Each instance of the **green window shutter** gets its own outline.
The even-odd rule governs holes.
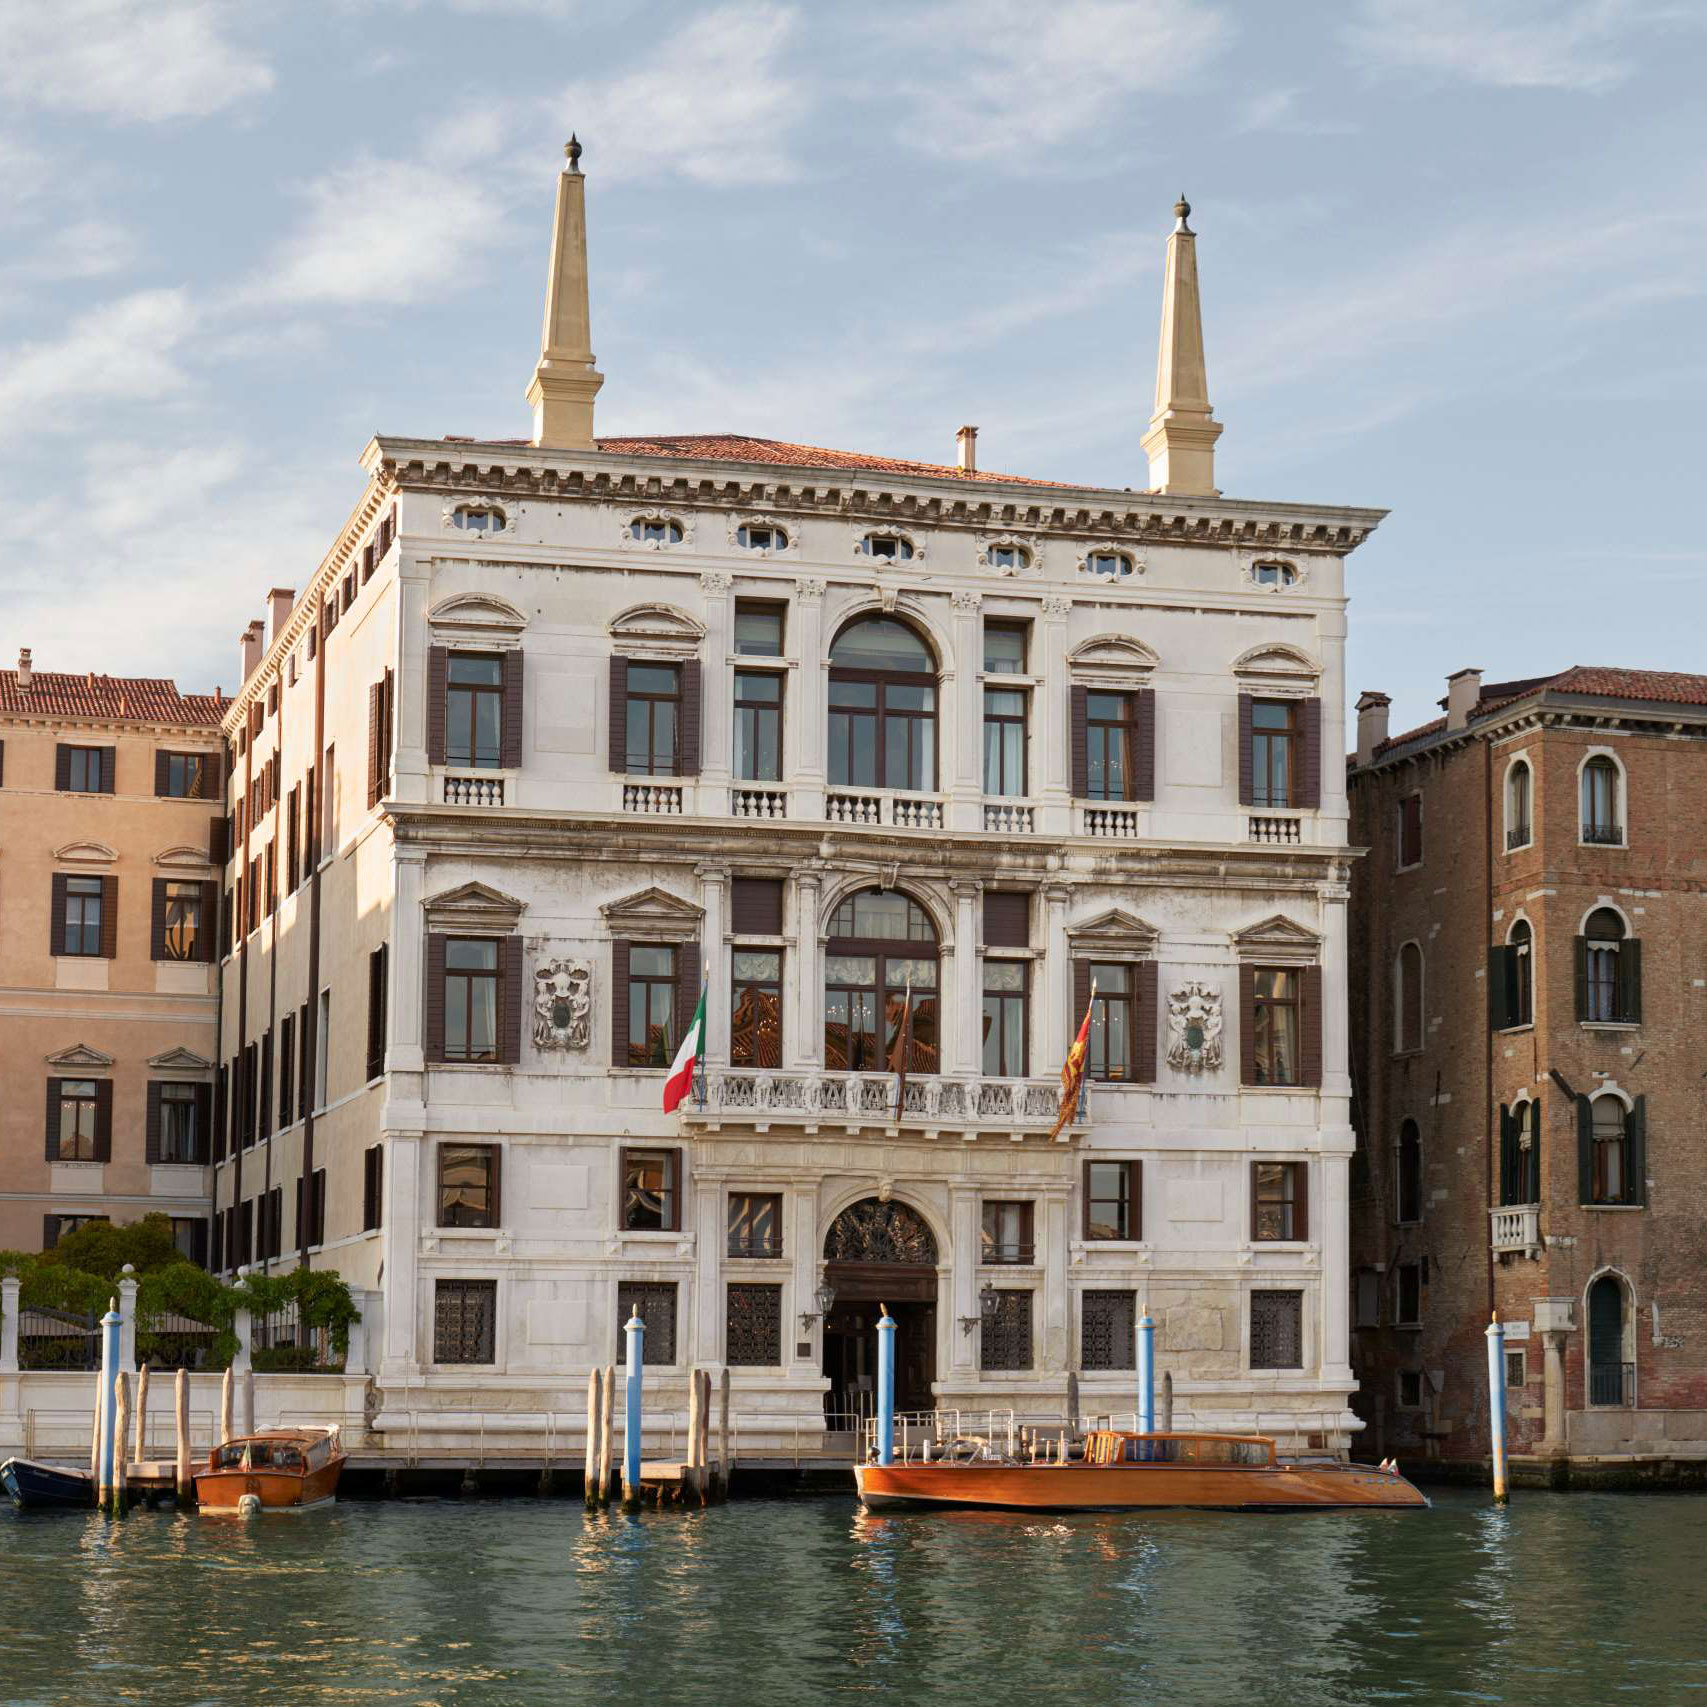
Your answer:
[[[1586,1021],[1589,1017],[1588,986],[1587,939],[1580,935],[1573,938],[1575,977],[1575,1011],[1578,1022]],[[1582,1201],[1590,1201],[1586,1196]]]
[[[1512,1115],[1508,1105],[1501,1103],[1498,1110],[1500,1173],[1500,1201],[1502,1205],[1518,1201],[1513,1197],[1512,1189],[1516,1174],[1516,1162],[1517,1156]]]
[[[1593,1163],[1592,1110],[1589,1097],[1579,1094],[1576,1099],[1577,1117],[1579,1191],[1578,1202],[1586,1205],[1593,1201],[1594,1168]]]
[[[1646,1206],[1645,1095],[1638,1095],[1627,1119],[1628,1141],[1629,1186],[1627,1202]]]
[[[1618,1018],[1629,1023],[1640,1023],[1642,1016],[1641,991],[1641,940],[1634,937],[1627,937],[1621,944],[1618,953],[1618,969],[1619,987]]]

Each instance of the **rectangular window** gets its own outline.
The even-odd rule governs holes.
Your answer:
[[[632,945],[629,956],[629,1034],[628,1065],[642,1068],[668,1068],[673,1058],[675,1046],[676,950],[669,946]]]
[[[502,712],[502,667],[498,656],[451,652],[446,662],[446,734],[445,757],[448,764],[473,768],[500,768],[501,756]]]
[[[1134,1051],[1134,978],[1131,966],[1117,963],[1094,963],[1089,967],[1093,990],[1086,1073],[1092,1079],[1108,1082],[1126,1082],[1132,1078]]]
[[[733,949],[730,1059],[733,1066],[771,1068],[780,1067],[782,1035],[781,950],[754,950]]]
[[[619,1282],[617,1290],[618,1312],[615,1361],[620,1365],[624,1359],[626,1344],[624,1326],[632,1314],[638,1314],[645,1327],[642,1348],[642,1366],[671,1366],[676,1360],[677,1286],[673,1283]]]
[[[58,1130],[57,1151],[49,1157],[54,1160],[91,1162],[98,1160],[99,1118],[99,1091],[96,1081],[64,1079],[58,1081]]]
[[[170,961],[196,961],[204,958],[204,923],[202,917],[202,884],[198,882],[168,881],[164,883],[164,913],[161,957]]]
[[[1402,869],[1420,864],[1422,859],[1422,795],[1414,792],[1400,800],[1398,828],[1398,866]]]
[[[987,1201],[982,1204],[981,1262],[988,1264],[1013,1264],[1028,1265],[1035,1261],[1034,1227],[1034,1205],[1029,1201]]]
[[[381,1228],[383,1220],[383,1145],[375,1144],[364,1149],[363,1232]]]
[[[731,1193],[728,1198],[727,1253],[730,1257],[761,1259],[780,1258],[783,1254],[782,1231],[782,1198],[774,1194]]]
[[[1399,1408],[1409,1410],[1422,1408],[1424,1402],[1423,1395],[1423,1376],[1421,1370],[1400,1370],[1398,1374],[1399,1396]]]
[[[1380,1326],[1380,1276],[1373,1268],[1359,1268],[1355,1275],[1354,1310],[1353,1325],[1359,1328]]]
[[[1302,1320],[1302,1292],[1293,1290],[1271,1291],[1251,1292],[1250,1368],[1255,1369],[1298,1369],[1303,1367]]]
[[[316,1108],[323,1108],[329,1100],[330,1015],[331,997],[329,989],[320,992],[318,1010],[318,1022],[315,1055],[315,1078]]]
[[[1086,1163],[1086,1202],[1085,1235],[1087,1239],[1125,1241],[1138,1237],[1134,1204],[1133,1177],[1135,1164],[1128,1160],[1113,1161],[1090,1161]]]
[[[678,666],[628,661],[627,671],[625,768],[629,774],[677,775],[681,705],[681,673]]]
[[[203,754],[160,753],[157,762],[159,787],[157,792],[161,797],[206,799],[212,797],[211,774],[212,755]]]
[[[453,937],[445,941],[445,1061],[494,1062],[498,1059],[499,967],[499,946],[496,940]]]
[[[776,1284],[730,1283],[726,1290],[726,1363],[738,1367],[775,1367],[782,1363],[781,1310],[782,1287]]]
[[[1252,804],[1258,807],[1285,808],[1294,805],[1298,798],[1298,774],[1299,714],[1297,701],[1256,699],[1251,702],[1252,743]]]
[[[781,780],[783,677],[773,672],[737,671],[735,675],[733,767],[736,780],[774,782]],[[631,690],[635,671],[630,667]]]
[[[1396,1326],[1415,1327],[1420,1325],[1422,1272],[1420,1263],[1401,1263],[1397,1268]]]
[[[1088,1290],[1081,1294],[1081,1367],[1085,1370],[1133,1370],[1136,1365],[1136,1293],[1129,1290]]]
[[[990,1078],[1022,1078],[1028,1075],[1028,989],[1029,967],[1026,962],[984,958],[983,1001],[983,1073]]]
[[[1301,1162],[1253,1162],[1252,1167],[1252,1236],[1255,1241],[1300,1241],[1308,1237],[1305,1221],[1305,1164]]]
[[[495,1362],[496,1299],[496,1280],[440,1279],[435,1282],[433,1361],[440,1364],[491,1364]]]
[[[368,956],[368,998],[366,1076],[371,1081],[384,1075],[387,1041],[387,1012],[388,944],[382,944]]]
[[[294,892],[299,886],[301,879],[300,804],[300,786],[291,788],[288,795],[286,832],[287,844],[286,879],[288,892]]]
[[[104,881],[98,877],[70,877],[65,880],[64,934],[60,952],[68,956],[86,956],[97,957],[101,955],[104,905]]]
[[[497,1145],[443,1143],[439,1144],[438,1226],[489,1228],[500,1226],[498,1192],[499,1152]]]
[[[1525,1385],[1527,1380],[1526,1357],[1525,1352],[1520,1349],[1505,1351],[1506,1369],[1506,1383],[1509,1388],[1519,1388]]]
[[[986,947],[1025,948],[1030,945],[1030,895],[1020,891],[987,891],[983,897],[983,938]]]
[[[984,669],[987,674],[1027,674],[1027,624],[987,621],[984,626]]]
[[[292,1011],[280,1020],[278,1059],[278,1127],[281,1132],[292,1123],[292,1114],[296,1093],[296,1052],[298,1039],[296,1014]]]
[[[1289,1086],[1300,1084],[1300,981],[1297,971],[1257,967],[1252,974],[1254,981],[1256,1084]]]
[[[674,1149],[624,1149],[621,1153],[622,1186],[621,1225],[625,1231],[671,1231],[679,1229],[679,1152]]]
[[[734,621],[734,652],[740,656],[782,657],[784,612],[782,606],[737,600]]]
[[[1090,691],[1085,694],[1087,750],[1087,797],[1092,800],[1121,801],[1133,798],[1133,700],[1131,694]]]
[[[1027,791],[1027,694],[1024,690],[987,688],[984,695],[984,794],[992,796],[1024,796]]]
[[[996,1292],[994,1310],[982,1320],[980,1335],[980,1369],[985,1372],[1023,1370],[1033,1368],[1032,1331],[1032,1294],[1030,1290],[1005,1289]]]
[[[69,746],[63,745],[58,748],[60,776],[59,787],[61,792],[94,793],[114,793],[114,748]]]
[[[174,1246],[182,1258],[201,1267],[207,1267],[207,1245],[208,1223],[202,1218],[172,1217],[171,1222]]]
[[[327,747],[320,773],[323,796],[321,804],[322,830],[322,856],[328,856],[337,850],[339,836],[338,813],[339,794],[334,745]]]
[[[159,1086],[160,1129],[158,1159],[161,1164],[203,1165],[208,1161],[208,1135],[204,1129],[205,1088],[194,1083],[168,1082]]]

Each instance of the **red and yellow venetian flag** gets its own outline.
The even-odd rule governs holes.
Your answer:
[[[1088,1036],[1095,995],[1095,985],[1093,981],[1090,999],[1079,1029],[1061,1070],[1061,1098],[1057,1118],[1050,1135],[1054,1139],[1073,1118],[1075,1113],[1088,1055]]]

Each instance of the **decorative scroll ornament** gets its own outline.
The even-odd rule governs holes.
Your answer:
[[[592,970],[587,962],[564,958],[550,958],[536,963],[533,1034],[534,1045],[541,1050],[585,1050],[591,1042],[591,1008]]]
[[[868,1198],[850,1206],[837,1217],[826,1237],[824,1252],[825,1261],[921,1265],[935,1266],[937,1258],[936,1240],[920,1215],[904,1203]]]
[[[1169,1043],[1167,1058],[1169,1065],[1179,1071],[1193,1073],[1218,1070],[1222,1063],[1223,1015],[1220,988],[1192,981],[1171,992],[1168,1007]]]

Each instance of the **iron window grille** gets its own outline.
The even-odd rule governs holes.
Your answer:
[[[726,1362],[732,1366],[776,1367],[782,1363],[781,1308],[782,1287],[777,1284],[730,1283],[727,1288],[726,1307]]]
[[[1298,1369],[1303,1366],[1302,1293],[1294,1290],[1276,1291],[1264,1290],[1251,1293],[1251,1342],[1250,1365],[1252,1369]]]
[[[435,1284],[434,1361],[440,1364],[494,1364],[497,1284],[496,1280],[439,1280]]]
[[[1135,1366],[1137,1308],[1135,1291],[1127,1290],[1087,1290],[1081,1296],[1081,1365],[1084,1370],[1132,1370]]]

